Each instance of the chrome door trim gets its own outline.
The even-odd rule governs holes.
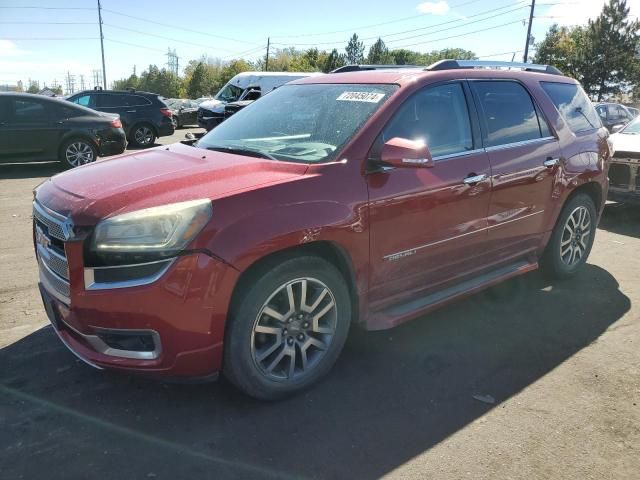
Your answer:
[[[489,230],[495,228],[511,223],[518,221],[537,215],[541,214],[545,212],[545,210],[540,210],[536,212],[535,212],[525,215],[509,220],[492,225],[488,227]]]
[[[401,258],[415,254],[419,250],[445,243],[454,240],[478,233],[486,232],[487,227],[455,236],[445,239],[433,242],[390,254],[384,256],[383,259],[386,260],[397,260]]]
[[[539,138],[523,141],[487,147],[485,149],[486,153],[507,149],[530,145],[538,143],[544,143],[557,140],[556,137],[550,136],[546,137]]]

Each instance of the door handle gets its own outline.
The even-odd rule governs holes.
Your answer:
[[[560,159],[559,158],[555,158],[549,157],[543,163],[543,165],[547,168],[551,168],[557,165],[560,161]]]
[[[467,177],[463,180],[463,183],[467,185],[474,185],[478,183],[487,179],[489,175],[485,174],[481,174],[479,175],[471,175]]]

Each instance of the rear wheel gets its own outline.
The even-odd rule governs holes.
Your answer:
[[[543,259],[543,266],[546,272],[555,278],[568,278],[577,272],[586,261],[591,250],[595,238],[597,214],[593,201],[588,195],[582,193],[576,195],[564,206],[545,251]]]
[[[131,131],[130,137],[130,141],[133,145],[144,148],[153,146],[156,140],[156,136],[154,130],[150,125],[146,124],[138,124],[133,127]]]
[[[60,151],[59,160],[63,169],[68,169],[94,162],[98,156],[97,148],[88,140],[80,138],[75,138],[66,141],[61,147]]]
[[[251,396],[262,399],[274,399],[298,392],[319,380],[333,365],[341,352],[348,333],[351,314],[351,303],[347,286],[341,274],[332,264],[315,257],[298,257],[283,262],[272,269],[257,275],[246,292],[238,298],[228,320],[226,340],[224,373],[236,386]]]

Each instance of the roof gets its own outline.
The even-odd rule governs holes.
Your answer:
[[[287,76],[306,77],[320,75],[324,75],[320,72],[288,72],[290,71],[283,72],[261,71],[247,71],[243,72],[239,72],[236,76],[279,76],[277,77]]]

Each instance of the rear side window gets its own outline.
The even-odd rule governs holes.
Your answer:
[[[86,115],[86,112],[80,109],[65,106],[61,105],[56,105],[56,115],[60,118],[64,119],[77,117],[81,116]]]
[[[484,125],[484,142],[486,147],[497,146],[542,138],[547,135],[548,129],[543,118],[539,120],[536,109],[530,96],[523,86],[518,83],[510,81],[474,81],[473,85],[480,104],[481,121]],[[541,130],[541,122],[545,127]],[[545,129],[545,136],[541,131]]]
[[[110,108],[123,107],[128,106],[127,95],[111,94],[101,94],[97,96],[97,103],[98,107],[103,108]]]
[[[473,144],[469,114],[463,88],[458,82],[434,87],[427,87],[414,95],[404,102],[383,132],[383,141],[398,137],[414,140],[424,140],[434,157],[461,153],[473,149]]]
[[[128,95],[127,101],[127,105],[132,106],[144,106],[151,105],[152,102],[146,98],[142,96],[138,95]]]
[[[586,95],[578,85],[565,83],[541,82],[542,87],[549,96],[572,132],[577,133],[596,129],[601,127],[601,123],[598,114],[589,100]]]
[[[27,99],[16,99],[14,102],[14,121],[17,123],[24,123],[41,122],[47,120],[47,111],[44,104],[38,101]]]

